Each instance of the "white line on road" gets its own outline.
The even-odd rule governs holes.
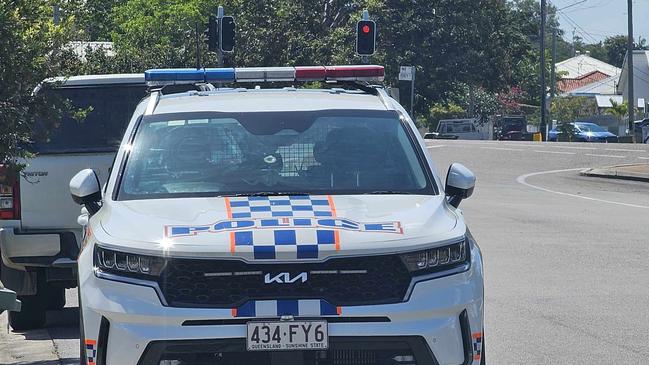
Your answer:
[[[534,150],[534,152],[542,153],[557,154],[570,155],[574,155],[577,153],[571,152],[553,151],[546,151],[538,150]]]
[[[644,209],[649,209],[649,206],[640,205],[618,202],[595,198],[579,195],[556,191],[531,184],[526,181],[529,177],[548,174],[553,174],[574,171],[584,170],[586,168],[577,168],[573,169],[569,169],[557,170],[545,171],[527,174],[519,176],[516,180],[519,183],[528,187],[542,191],[560,195],[583,199],[591,201],[595,201],[605,203],[630,207]]]
[[[626,158],[626,156],[614,155],[610,155],[592,154],[585,154],[586,156],[599,157],[616,158]]]
[[[549,147],[558,148],[570,149],[587,150],[597,150],[597,148],[591,147],[583,147],[565,146],[557,145],[553,145]]]
[[[607,151],[625,152],[639,152],[643,153],[647,151],[644,150],[632,149],[624,149],[606,148],[608,149],[603,149]]]
[[[434,145],[430,146],[427,146],[427,148],[432,149],[432,148],[436,148],[445,147],[445,145]]]
[[[486,149],[494,150],[511,151],[523,151],[520,149],[507,148],[501,147],[481,147],[479,148]]]
[[[638,159],[649,160],[649,157],[637,157]]]

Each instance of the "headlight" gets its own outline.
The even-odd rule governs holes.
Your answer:
[[[435,272],[444,271],[459,267],[466,267],[468,270],[469,256],[470,258],[468,243],[468,239],[464,239],[463,241],[448,245],[436,248],[401,255],[401,260],[412,274],[417,275],[422,275]]]
[[[139,277],[154,277],[159,276],[165,265],[165,259],[160,257],[149,256],[134,254],[120,252],[106,249],[97,246],[95,247],[94,262],[95,267],[101,271],[121,275]]]

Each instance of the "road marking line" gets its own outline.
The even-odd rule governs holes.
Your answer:
[[[617,158],[626,158],[626,156],[614,155],[610,155],[592,154],[585,154],[586,156],[599,157]]]
[[[555,145],[549,147],[558,148],[570,149],[587,150],[597,150],[597,148],[591,147],[583,147],[565,146],[553,146]]]
[[[526,174],[521,176],[517,177],[516,181],[521,184],[534,189],[555,194],[588,200],[593,201],[611,204],[624,206],[643,209],[649,209],[649,206],[639,205],[612,201],[585,196],[579,195],[556,191],[531,184],[526,181],[529,177],[548,174],[553,174],[573,171],[577,171],[587,169],[585,168],[577,168],[573,169],[553,170]]]
[[[577,153],[572,152],[554,151],[550,151],[534,150],[534,152],[542,153],[557,154],[571,155],[575,155]]]
[[[427,146],[426,148],[436,148],[445,147],[445,145],[435,145],[431,146]]]
[[[522,151],[524,150],[518,149],[509,148],[499,147],[479,147],[482,149],[498,150],[507,151]]]
[[[643,150],[629,149],[620,149],[608,148],[610,149],[605,149],[603,150],[610,151],[628,152],[643,152],[641,153],[647,152]]]
[[[637,157],[638,159],[649,160],[649,157]]]

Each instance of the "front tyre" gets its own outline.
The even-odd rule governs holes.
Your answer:
[[[30,296],[19,296],[18,298],[22,303],[22,308],[20,312],[9,312],[8,318],[9,320],[9,324],[13,329],[15,331],[22,331],[41,328],[44,327],[46,320],[46,309],[42,301],[42,297],[38,295],[34,295]]]

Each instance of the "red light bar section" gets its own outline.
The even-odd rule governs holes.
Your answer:
[[[325,80],[326,76],[326,68],[323,66],[299,66],[295,68],[295,77],[296,81],[310,81]]]
[[[355,65],[353,66],[329,66],[325,67],[326,71],[326,78],[333,80],[362,80],[366,79],[377,80],[383,80],[384,76],[384,67],[375,65]]]

